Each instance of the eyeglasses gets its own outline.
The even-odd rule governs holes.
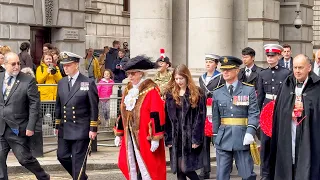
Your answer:
[[[14,62],[9,64],[12,66],[16,66],[16,65],[20,66],[22,64],[19,62]]]
[[[126,76],[130,76],[128,75],[134,76],[137,72],[138,71],[135,71],[131,72],[126,72]]]

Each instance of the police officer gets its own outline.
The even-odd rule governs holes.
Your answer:
[[[96,86],[93,80],[83,75],[79,71],[79,62],[81,57],[69,52],[63,52],[61,53],[63,60],[59,63],[61,63],[67,76],[62,79],[58,82],[57,98],[56,103],[56,109],[55,113],[56,117],[56,134],[58,134],[58,146],[57,155],[58,159],[62,165],[72,177],[73,180],[77,180],[83,163],[86,161],[86,156],[90,140],[94,140],[97,134],[98,102],[99,101]],[[80,176],[80,180],[86,180],[87,176],[85,172],[85,164],[83,170]]]
[[[259,73],[258,83],[257,87],[258,101],[259,108],[262,109],[265,105],[271,101],[276,99],[276,95],[282,84],[287,77],[290,73],[290,70],[287,69],[278,65],[278,62],[280,58],[280,55],[283,50],[282,46],[277,44],[266,44],[264,47],[267,58],[267,60],[269,67]],[[269,170],[270,148],[270,138],[265,133],[261,132],[261,147],[260,152],[261,166],[261,170],[260,175],[261,173],[262,180],[266,180],[270,179],[269,174]]]
[[[223,77],[225,79],[226,83],[213,91],[213,109],[212,113],[213,127],[213,137],[216,147],[217,169],[217,179],[222,180],[229,180],[234,157],[239,176],[243,179],[254,180],[256,179],[256,175],[253,170],[254,167],[249,145],[253,143],[258,123],[259,110],[256,97],[255,88],[251,85],[238,81],[239,66],[243,63],[241,60],[235,57],[229,56],[220,57],[221,68]]]

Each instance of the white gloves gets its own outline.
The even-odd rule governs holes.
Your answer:
[[[159,146],[159,141],[153,140],[151,142],[151,146],[150,150],[151,152],[155,152]]]
[[[116,136],[114,141],[115,145],[115,146],[119,147],[120,145],[121,140],[120,136]]]
[[[244,138],[243,145],[249,145],[253,143],[254,142],[254,138],[250,133],[246,133]]]

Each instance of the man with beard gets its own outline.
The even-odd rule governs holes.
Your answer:
[[[243,62],[245,65],[245,67],[241,68],[241,69],[238,76],[239,80],[239,81],[248,83],[254,85],[256,90],[257,90],[257,84],[259,73],[260,72],[263,70],[262,68],[257,66],[254,62],[255,58],[255,52],[252,48],[248,47],[247,47],[242,50],[242,58]]]
[[[156,62],[158,67],[158,71],[155,75],[154,79],[153,79],[155,83],[159,86],[161,94],[162,97],[165,89],[165,87],[170,80],[172,75],[172,71],[169,70],[169,67],[171,67],[171,63],[169,58],[168,57],[164,55],[164,50],[162,49],[160,50],[161,56]]]
[[[320,146],[319,135],[320,124],[319,120],[320,112],[320,96],[319,92],[320,86],[320,78],[312,71],[312,67],[309,58],[301,54],[294,58],[293,63],[293,72],[283,83],[277,97],[274,109],[271,145],[270,168],[270,179],[275,180],[318,180],[320,176]]]
[[[260,110],[268,103],[276,99],[278,91],[286,78],[290,74],[290,70],[287,69],[278,65],[279,57],[283,49],[281,45],[275,44],[266,44],[264,47],[266,53],[267,59],[269,66],[268,68],[260,72],[259,75],[257,87],[258,103]],[[261,170],[260,175],[261,173],[262,180],[269,180],[269,172],[270,164],[269,166],[270,150],[270,137],[266,135],[266,132],[261,131],[260,135],[261,141],[261,148],[260,152],[261,162]],[[260,119],[260,125],[262,122]],[[272,122],[266,122],[271,123]]]

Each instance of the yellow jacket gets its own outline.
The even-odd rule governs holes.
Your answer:
[[[57,84],[60,79],[62,79],[62,75],[57,65],[56,67],[57,71],[54,75],[48,73],[47,71],[48,67],[45,63],[41,62],[40,67],[39,65],[36,71],[36,79],[38,84]],[[57,86],[38,86],[38,89],[40,93],[40,97],[41,101],[50,100],[56,100],[56,98]]]
[[[99,80],[101,76],[100,67],[98,59],[95,57],[93,57],[93,61],[91,65],[93,65],[93,71],[95,79]],[[85,59],[85,64],[86,70],[88,70],[89,62],[89,60],[87,59]]]

